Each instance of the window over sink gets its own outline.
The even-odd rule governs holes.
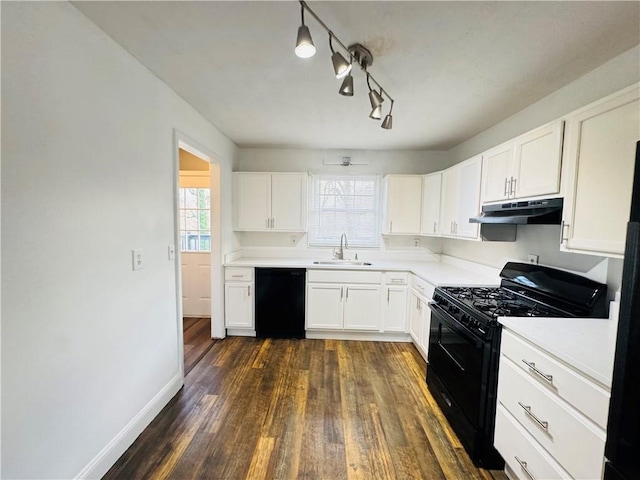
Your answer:
[[[350,247],[377,247],[380,242],[380,223],[379,218],[381,177],[376,175],[311,175],[310,203],[308,223],[310,246],[320,246],[335,247],[339,245],[341,234],[346,233]]]

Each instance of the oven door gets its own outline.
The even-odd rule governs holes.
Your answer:
[[[429,304],[432,311],[428,357],[428,375],[435,374],[441,384],[476,429],[481,429],[484,425],[484,411],[486,407],[486,391],[487,387],[485,378],[487,353],[486,342],[472,332],[453,317],[449,313],[436,303]]]

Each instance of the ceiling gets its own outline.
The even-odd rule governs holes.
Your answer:
[[[295,57],[294,48],[301,10],[297,1],[221,2],[114,2],[73,2],[76,7],[138,59],[240,147],[295,147],[306,148],[446,150],[477,134],[640,43],[640,2],[567,2],[563,1],[503,2],[393,2],[311,1],[307,3],[345,44],[360,42],[371,50],[375,59],[369,70],[395,100],[392,131],[380,129],[380,122],[367,118],[370,110],[365,79],[361,71],[354,72],[355,95],[349,98],[337,94],[341,82],[333,76],[327,34],[308,13],[305,17],[318,51],[310,60]]]

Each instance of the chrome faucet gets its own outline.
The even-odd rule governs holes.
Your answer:
[[[341,235],[340,244],[340,248],[338,252],[337,253],[336,258],[340,260],[344,260],[344,250],[345,248],[349,248],[348,243],[346,232]],[[344,240],[344,245],[343,243]]]

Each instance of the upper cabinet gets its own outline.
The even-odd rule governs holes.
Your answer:
[[[472,239],[479,239],[479,225],[468,221],[470,217],[478,216],[480,209],[480,190],[482,166],[482,156],[476,156],[442,172],[441,219],[442,224],[440,230],[441,236]]]
[[[442,178],[442,172],[432,174],[423,176],[422,205],[421,234],[427,236],[434,236],[440,234],[440,214],[441,200]]]
[[[307,187],[308,177],[306,173],[268,173],[238,172],[233,174],[234,184],[234,229],[240,231],[291,231],[298,232],[307,230]]]
[[[384,219],[383,234],[404,234],[419,235],[421,231],[422,176],[418,175],[387,175],[384,179]]]
[[[558,194],[560,190],[560,173],[562,149],[563,121],[556,121],[531,131],[488,151],[483,154],[482,201],[487,202],[552,195]]]
[[[561,250],[621,257],[624,252],[627,222],[629,221],[636,143],[640,137],[640,86],[634,85],[572,114],[567,120],[565,154],[562,176],[562,189],[564,196],[563,222],[561,228]]]

